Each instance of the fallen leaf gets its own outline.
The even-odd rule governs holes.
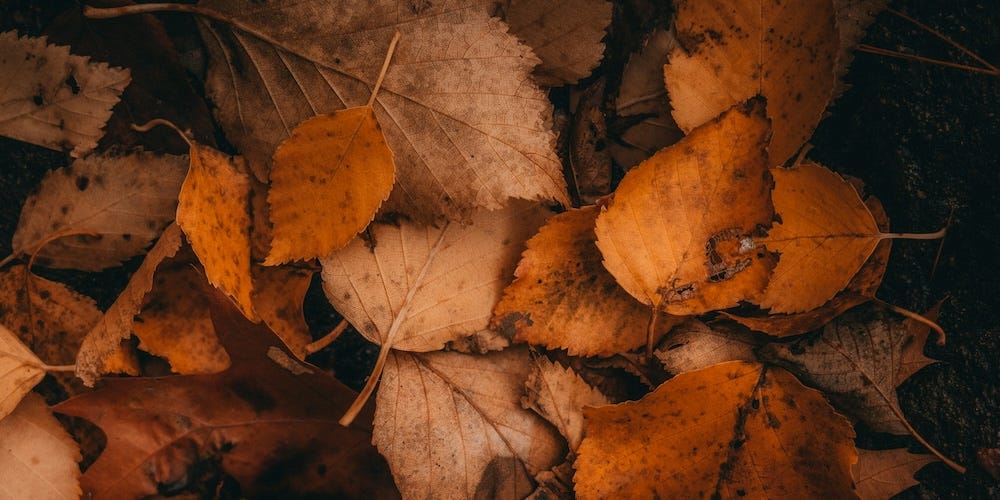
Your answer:
[[[539,416],[521,406],[522,387],[532,368],[527,348],[513,348],[481,356],[453,353],[414,354],[395,351],[390,354],[377,395],[373,441],[388,462],[403,498],[522,498],[533,490],[532,476],[562,461],[567,449],[557,432]]]
[[[254,308],[265,324],[281,339],[293,354],[300,359],[304,359],[307,354],[306,345],[313,341],[303,310],[305,298],[315,271],[311,269],[305,269],[289,266],[268,267],[256,265],[253,269],[254,280],[256,284],[253,294]]]
[[[596,205],[568,211],[553,217],[530,239],[514,274],[516,278],[505,290],[493,313],[491,325],[506,337],[522,342],[545,346],[550,349],[565,348],[571,355],[594,356],[609,356],[645,345],[648,325],[652,311],[623,290],[601,264],[601,255],[595,243],[594,224],[599,211]]]
[[[887,7],[889,0],[832,0],[835,7],[836,25],[839,33],[840,47],[837,59],[835,75],[838,81],[838,86],[834,98],[845,90],[846,86],[840,82],[846,74],[850,65],[853,60],[854,52],[864,36],[867,28],[874,20],[877,15]]]
[[[719,0],[683,0],[676,4],[675,29],[679,47],[672,52],[664,73],[675,120],[684,131],[690,131],[734,105],[760,94],[767,99],[767,116],[771,120],[773,132],[768,150],[770,166],[782,165],[803,145],[812,134],[832,96],[835,84],[834,68],[840,46],[832,1],[784,2],[777,0],[745,0],[738,2]]]
[[[135,316],[140,312],[143,300],[152,287],[154,272],[162,261],[176,254],[182,243],[182,232],[176,224],[172,224],[164,230],[156,244],[148,252],[143,262],[131,277],[126,287],[82,341],[76,364],[76,375],[88,386],[93,386],[107,361],[119,347],[121,341],[128,338],[131,334]]]
[[[231,157],[212,148],[191,142],[190,166],[179,195],[176,220],[203,266],[210,283],[227,293],[240,307],[244,314],[251,320],[258,320],[252,304],[252,284],[250,254],[251,249],[249,203],[250,185],[246,163],[241,157]]]
[[[525,384],[525,392],[521,399],[522,406],[534,411],[551,423],[567,441],[571,453],[575,453],[583,438],[583,406],[603,406],[612,402],[598,390],[588,384],[571,368],[566,368],[543,357],[534,358],[533,368]]]
[[[82,493],[79,482],[80,471],[78,463],[81,459],[78,445],[53,416],[42,398],[35,394],[29,394],[11,414],[0,419],[0,492],[3,498],[26,500],[79,499]]]
[[[143,253],[169,222],[173,220],[186,161],[183,157],[142,152],[127,154],[117,153],[94,156],[74,161],[70,166],[49,172],[39,185],[38,192],[26,199],[12,242],[15,255],[37,255],[35,263],[47,267],[96,271],[120,265],[125,260]]]
[[[45,375],[44,363],[8,329],[0,324],[0,419],[3,419],[13,411],[34,386],[38,384]]]
[[[279,340],[263,325],[250,323],[217,291],[210,298],[214,325],[232,361],[230,369],[217,374],[105,380],[101,388],[57,405],[55,411],[88,419],[106,431],[108,446],[82,477],[84,493],[99,498],[134,498],[170,491],[183,491],[195,477],[195,468],[214,463],[240,483],[242,494],[250,496],[307,495],[383,498],[395,496],[387,468],[370,443],[370,431],[361,425],[347,429],[334,422],[354,396],[352,391],[311,365],[295,362],[303,371],[296,374],[272,361],[267,352],[276,349],[291,359]],[[278,466],[290,473],[279,482],[268,480],[263,473]]]
[[[575,200],[585,204],[592,204],[601,197],[605,196],[611,192],[612,165],[607,145],[607,128],[605,120],[605,85],[606,79],[602,77],[584,88],[577,98],[577,104],[572,116],[568,139],[570,170],[572,174],[572,191]],[[571,89],[571,102],[575,95]]]
[[[573,472],[572,463],[567,461],[549,470],[541,472],[535,476],[535,480],[538,485],[534,492],[527,497],[527,500],[571,500],[575,498],[573,494]]]
[[[611,21],[613,3],[603,0],[512,0],[501,2],[505,6],[502,18],[510,27],[510,31],[527,44],[541,61],[534,73],[536,79],[544,86],[558,86],[577,83],[581,79],[587,77],[600,62],[604,51],[602,40]]]
[[[577,498],[678,498],[715,497],[855,498],[849,466],[858,458],[853,442],[854,432],[847,420],[833,410],[819,392],[804,387],[788,372],[750,363],[730,362],[676,376],[639,401],[584,410],[587,434],[579,450],[575,478]]]
[[[774,256],[765,250],[746,243],[772,222],[773,212],[770,200],[771,179],[767,168],[765,148],[768,135],[768,125],[762,100],[755,100],[735,108],[690,133],[685,139],[661,151],[628,173],[597,220],[595,230],[605,266],[625,290],[642,302],[673,315],[687,315],[727,308],[756,295],[764,288],[774,265]]]
[[[772,168],[775,185],[772,195],[775,209],[780,219],[760,242],[772,251],[778,252],[780,256],[771,279],[762,295],[751,300],[771,313],[790,313],[806,311],[821,306],[848,285],[883,238],[877,222],[853,187],[839,175],[815,163],[807,161],[791,169]]]
[[[14,32],[0,33],[0,74],[5,75],[6,82],[0,95],[0,135],[60,151],[68,151],[74,157],[81,157],[94,148],[103,134],[102,129],[111,114],[111,109],[130,80],[128,69],[110,67],[106,64],[90,62],[90,58],[71,55],[67,46],[48,45],[45,38],[20,37]]]
[[[727,361],[757,362],[754,350],[763,343],[749,333],[736,330],[714,328],[696,319],[691,318],[671,329],[660,341],[659,346],[653,353],[667,371],[673,374],[678,374],[701,369]]]
[[[852,475],[855,482],[858,496],[863,500],[874,500],[891,498],[906,489],[919,483],[912,476],[924,466],[937,460],[933,455],[925,454],[915,454],[908,452],[904,447],[899,449],[877,450],[858,449],[859,457],[852,470]]]

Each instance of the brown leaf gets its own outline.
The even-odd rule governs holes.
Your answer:
[[[887,499],[918,483],[912,476],[924,466],[937,460],[933,455],[925,454],[914,454],[909,452],[904,448],[885,450],[873,450],[859,449],[859,458],[852,470],[852,475],[856,485],[857,492],[862,500],[870,500]]]
[[[555,430],[537,415],[521,406],[522,385],[533,368],[526,348],[512,348],[484,356],[450,353],[414,354],[394,351],[389,356],[377,397],[373,442],[387,459],[401,493],[405,498],[473,498],[522,498],[532,491],[532,476],[561,462],[566,452],[565,445]]]
[[[692,318],[674,327],[664,336],[654,354],[668,372],[675,374],[702,369],[723,362],[734,361],[757,362],[754,350],[763,343],[752,335],[738,330],[714,328]]]
[[[108,438],[108,446],[83,477],[84,492],[99,498],[134,498],[156,494],[162,487],[183,490],[193,478],[194,467],[214,462],[240,482],[242,493],[249,496],[306,495],[385,498],[396,495],[384,463],[369,442],[371,433],[361,425],[345,429],[334,422],[354,396],[353,392],[328,375],[309,365],[293,361],[300,370],[297,374],[272,361],[268,353],[276,351],[291,359],[290,354],[264,325],[250,323],[218,292],[212,292],[213,323],[233,363],[229,369],[218,374],[106,380],[101,388],[58,405],[57,412],[83,417],[102,427]],[[290,473],[280,483],[263,479],[262,473],[277,466]]]
[[[103,133],[102,129],[111,114],[111,109],[130,80],[128,70],[90,62],[90,58],[71,55],[68,47],[47,44],[45,38],[19,37],[14,31],[0,34],[0,72],[7,82],[0,93],[0,134],[12,138],[59,151],[69,151],[73,157],[81,157],[94,148]]]
[[[766,286],[775,258],[765,250],[746,243],[771,222],[773,214],[770,198],[771,180],[767,168],[765,148],[768,135],[768,124],[761,100],[755,100],[731,110],[694,131],[680,142],[663,150],[627,174],[596,223],[597,244],[603,254],[605,266],[625,290],[642,302],[675,315],[697,314],[730,307],[759,293]]]
[[[44,364],[31,350],[20,341],[16,335],[4,326],[0,324],[0,421],[12,412],[35,385],[39,383],[45,375]]]
[[[772,123],[773,131],[769,148],[770,166],[780,165],[793,156],[812,134],[831,98],[835,85],[834,68],[840,46],[832,1],[786,2],[779,0],[746,0],[736,3],[725,0],[683,0],[676,4],[675,26],[679,47],[672,52],[663,72],[673,108],[673,116],[683,130],[690,131],[734,105],[759,94],[767,99],[767,114]]]
[[[568,141],[570,165],[572,173],[572,190],[575,200],[587,204],[591,204],[601,197],[611,193],[611,158],[607,149],[607,127],[605,121],[605,108],[604,104],[606,79],[602,77],[592,83],[580,92],[576,108],[572,115],[572,123],[569,129],[570,136]],[[570,97],[573,99],[573,90]]]
[[[78,445],[53,416],[42,398],[35,394],[29,394],[11,414],[0,418],[0,481],[3,498],[31,500],[78,499],[82,494],[79,482],[80,470],[78,464],[81,458]]]
[[[534,359],[533,368],[525,384],[525,393],[521,400],[522,406],[534,411],[551,423],[568,442],[570,452],[575,453],[583,438],[583,415],[582,411],[585,406],[603,406],[612,402],[598,390],[585,382],[575,371],[548,360],[543,356]]]
[[[833,0],[836,12],[836,25],[839,33],[840,49],[838,54],[835,74],[838,81],[838,86],[835,97],[844,91],[847,87],[839,81],[845,76],[852,61],[854,52],[864,36],[867,28],[879,13],[887,7],[889,0]]]
[[[212,148],[192,142],[190,154],[190,166],[179,195],[177,211],[177,221],[203,266],[210,283],[225,292],[238,304],[245,315],[252,320],[258,319],[253,308],[251,296],[252,284],[250,254],[251,249],[249,203],[250,186],[246,163],[241,157],[230,157]]]
[[[312,340],[310,331],[305,319],[303,308],[306,295],[315,271],[288,266],[269,267],[255,266],[252,271],[256,285],[253,294],[254,307],[264,323],[279,337],[296,357],[303,360],[308,353],[305,348]]]
[[[718,497],[855,498],[849,467],[858,458],[853,442],[854,432],[847,420],[833,410],[819,392],[806,388],[786,371],[742,362],[730,362],[676,376],[639,401],[584,410],[587,431],[576,462],[576,492],[579,498],[675,498]]]
[[[543,471],[535,476],[535,480],[538,484],[537,488],[527,498],[527,500],[572,500],[576,497],[573,494],[573,472],[572,463],[567,461],[547,471]]]
[[[530,239],[514,274],[516,278],[506,289],[495,309],[491,325],[507,337],[522,342],[567,349],[571,355],[608,356],[645,345],[647,325],[652,311],[625,292],[601,264],[601,255],[595,243],[594,224],[598,214],[596,205],[565,212],[553,217]]]
[[[96,271],[119,265],[125,260],[145,252],[150,244],[173,218],[177,204],[177,195],[184,177],[185,157],[136,152],[128,154],[103,154],[74,161],[70,166],[49,172],[39,185],[38,191],[26,200],[13,240],[14,254],[37,255],[36,263],[48,267]]]
[[[271,184],[268,199],[273,231],[270,253],[263,264],[273,265],[290,261],[318,258],[345,246],[368,225],[393,186],[395,169],[393,158],[371,106],[360,106],[309,119],[295,128],[289,137],[278,146],[270,174]]]

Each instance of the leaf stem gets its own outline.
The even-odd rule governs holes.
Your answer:
[[[965,474],[966,470],[964,467],[944,455],[922,437],[902,415],[900,412],[897,415],[904,426],[917,441],[948,466],[960,474]]]
[[[879,240],[890,239],[903,239],[926,240],[931,240],[943,238],[947,231],[947,226],[933,233],[879,233]]]
[[[0,260],[0,268],[4,267],[5,266],[9,263],[17,258],[19,254],[15,253],[13,253],[2,260]]]
[[[155,118],[142,125],[134,124],[130,127],[134,130],[141,132],[147,132],[157,126],[166,126],[172,129],[183,139],[187,142],[188,146],[193,149],[194,145],[186,132],[182,130],[173,123],[168,120],[160,118]]]
[[[373,89],[367,105],[369,107],[373,106],[378,92],[381,86],[398,42],[401,36],[400,31],[395,31],[392,39],[390,42],[388,50],[379,74]]]
[[[927,326],[938,333],[938,339],[936,343],[939,345],[944,345],[946,341],[946,334],[942,327],[935,322],[918,313],[914,312],[878,299],[876,299],[879,303],[893,311],[908,318],[923,324]]]
[[[333,342],[344,332],[349,324],[346,319],[340,322],[336,327],[323,337],[306,345],[304,349],[306,355],[310,355],[323,349],[330,345]]]
[[[44,371],[49,372],[75,372],[76,368],[76,365],[50,365],[44,364],[40,366]]]

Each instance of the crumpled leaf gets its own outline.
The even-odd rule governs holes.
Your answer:
[[[539,416],[521,406],[522,385],[532,369],[527,348],[518,347],[482,356],[445,352],[418,354],[395,351],[389,355],[377,396],[373,441],[388,462],[403,498],[523,498],[533,490],[532,476],[561,462],[566,452],[565,445],[555,430]]]
[[[107,360],[118,349],[120,342],[131,335],[135,316],[140,312],[143,300],[152,287],[154,272],[162,261],[176,254],[182,243],[182,232],[176,224],[172,224],[164,230],[156,244],[150,249],[143,262],[132,276],[125,288],[83,340],[76,362],[76,375],[88,386],[93,386]]]
[[[474,213],[468,225],[451,223],[436,227],[402,221],[398,224],[376,224],[370,228],[375,245],[373,249],[360,239],[322,259],[323,288],[329,301],[365,338],[380,345],[390,340],[391,348],[408,351],[432,351],[464,343],[468,337],[475,335],[472,347],[503,347],[507,340],[487,330],[492,311],[511,277],[524,244],[550,213],[532,203],[522,202],[500,211],[492,212],[481,210]]]
[[[577,498],[692,498],[714,496],[725,498],[819,498],[855,498],[849,466],[858,458],[853,442],[854,432],[847,420],[833,410],[819,392],[802,386],[789,372],[751,363],[729,362],[676,376],[639,401],[585,410],[586,436],[579,450],[575,478]]]
[[[44,364],[31,350],[20,341],[16,335],[4,326],[0,324],[0,421],[13,411],[34,386],[38,384],[45,375]]]
[[[641,302],[674,315],[687,315],[727,308],[756,295],[765,287],[776,258],[763,248],[753,248],[752,238],[772,222],[773,211],[770,199],[771,179],[767,168],[765,148],[769,130],[762,101],[754,100],[735,108],[690,133],[685,139],[661,151],[627,174],[596,222],[597,244],[604,258],[604,264],[622,287]]]
[[[79,460],[81,456],[78,445],[53,416],[42,398],[36,394],[29,394],[11,414],[0,419],[0,497],[7,499],[32,500],[46,500],[57,499],[74,500],[81,497]]]
[[[211,291],[213,323],[233,363],[229,369],[217,374],[105,380],[101,388],[57,405],[55,411],[88,419],[102,428],[108,437],[107,447],[81,479],[84,492],[97,498],[138,498],[164,491],[160,488],[180,490],[196,479],[196,468],[214,463],[240,483],[242,494],[252,497],[302,496],[387,498],[395,495],[387,468],[370,443],[370,431],[361,424],[349,428],[336,425],[336,419],[354,397],[353,391],[313,366],[293,361],[298,369],[296,374],[271,360],[269,353],[277,350],[288,360],[294,359],[265,325],[249,323],[219,292]],[[278,466],[288,474],[281,483],[265,479],[263,473]]]
[[[90,62],[90,58],[71,55],[68,46],[47,45],[45,38],[20,37],[13,31],[0,34],[0,71],[6,82],[0,94],[0,135],[56,150],[67,151],[74,157],[81,157],[94,148],[103,133],[102,129],[110,116],[112,107],[118,102],[120,94],[130,81],[129,70]]]
[[[768,151],[771,166],[784,164],[811,136],[832,96],[835,84],[834,68],[840,47],[832,0],[819,0],[804,2],[784,2],[780,0],[683,0],[676,3],[675,29],[679,47],[672,52],[664,73],[675,120],[683,130],[690,131],[734,105],[761,93],[767,100],[767,116],[771,120],[773,133]]]
[[[210,147],[192,143],[190,153],[190,166],[179,195],[176,220],[203,266],[210,283],[227,293],[240,307],[246,317],[252,320],[258,320],[251,299],[252,285],[250,254],[251,250],[249,204],[250,184],[247,164],[241,157],[230,157]]]
[[[601,264],[601,255],[596,245],[593,227],[599,211],[596,205],[568,211],[553,217],[530,239],[514,274],[516,278],[505,290],[495,309],[491,325],[503,335],[516,341],[543,345],[551,349],[564,348],[572,355],[595,356],[609,356],[645,345],[648,324],[652,311],[623,290]]]
[[[127,154],[117,153],[94,156],[74,161],[70,166],[49,172],[39,185],[38,191],[26,200],[12,243],[14,254],[37,254],[35,264],[47,267],[96,271],[119,265],[125,260],[143,253],[169,222],[173,220],[186,161],[183,157],[140,152]]]
[[[776,168],[771,171],[775,184],[772,199],[780,220],[760,242],[770,250],[780,253],[779,261],[763,294],[752,301],[773,313],[790,313],[806,311],[821,306],[844,288],[858,272],[882,239],[881,232],[875,219],[853,187],[839,175],[815,163],[807,161],[791,169]]]
[[[525,384],[525,392],[521,399],[522,406],[534,411],[551,423],[567,441],[571,453],[575,453],[583,438],[583,428],[584,424],[582,411],[585,406],[603,406],[612,402],[597,389],[589,385],[572,369],[553,362],[544,357],[534,359],[533,368]]]
[[[264,180],[274,148],[291,134],[292,127],[313,116],[366,103],[386,49],[395,31],[402,35],[373,109],[396,159],[397,185],[382,211],[404,213],[419,220],[462,217],[475,207],[500,208],[511,198],[553,199],[569,205],[549,123],[552,107],[539,88],[530,83],[530,73],[538,60],[496,19],[489,18],[484,5],[466,0],[419,3],[407,9],[376,3],[347,3],[334,7],[321,0],[260,3],[248,0],[203,0],[189,9],[206,15],[197,17],[210,59],[206,90],[218,109],[217,116],[228,137],[249,160],[258,178]]]
[[[918,483],[913,476],[922,467],[937,460],[934,456],[929,454],[916,454],[908,452],[905,448],[883,450],[873,450],[859,449],[859,458],[852,471],[858,495],[863,500],[876,500],[889,498]]]
[[[731,329],[713,328],[692,317],[671,329],[662,339],[653,354],[668,372],[678,374],[701,369],[727,361],[757,362],[754,350],[764,343],[749,333]]]
[[[270,252],[264,264],[273,265],[290,261],[318,258],[344,246],[368,225],[381,205],[388,197],[394,183],[395,168],[393,158],[371,106],[359,106],[312,118],[298,125],[278,147],[270,174],[271,184],[268,196],[270,218],[273,223],[273,235]]]

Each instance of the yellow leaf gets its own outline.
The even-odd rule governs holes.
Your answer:
[[[274,156],[268,200],[274,235],[265,265],[274,265],[290,261],[318,258],[347,245],[373,218],[380,205],[387,199],[394,183],[394,161],[371,106],[360,106],[309,119],[294,129],[290,137],[281,143]]]

